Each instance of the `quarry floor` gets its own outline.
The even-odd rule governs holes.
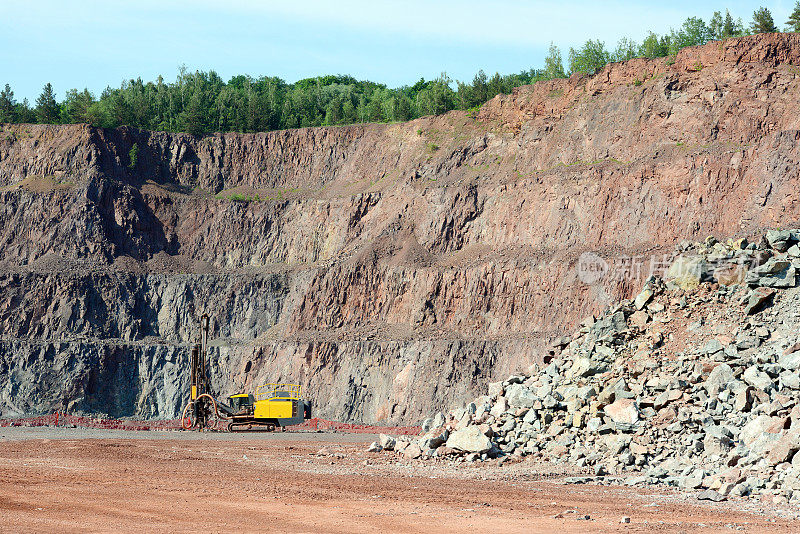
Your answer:
[[[792,510],[779,510],[753,502],[706,503],[678,492],[617,486],[562,485],[563,468],[522,463],[504,466],[431,464],[397,459],[392,453],[366,453],[365,446],[376,437],[364,434],[316,433],[199,434],[184,432],[140,432],[50,428],[0,428],[0,532],[234,532],[429,532],[433,529],[444,532],[688,532],[797,532]],[[619,522],[626,515],[631,523]]]

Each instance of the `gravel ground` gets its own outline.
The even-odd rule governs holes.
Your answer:
[[[0,531],[27,532],[178,532],[198,529],[205,532],[429,532],[432,526],[444,531],[560,532],[794,532],[796,524],[782,516],[788,511],[742,502],[704,504],[690,495],[618,486],[564,486],[560,478],[569,473],[559,466],[524,462],[511,465],[460,466],[401,460],[389,453],[366,453],[364,444],[372,435],[318,433],[198,434],[183,432],[139,432],[41,428],[0,429]]]
[[[254,431],[229,433],[225,432],[212,432],[200,433],[184,431],[137,431],[106,429],[50,427],[0,427],[0,441],[76,439],[172,440],[179,441],[187,440],[196,441],[199,437],[206,441],[224,441],[228,442],[268,440],[272,442],[295,441],[299,439],[309,442],[320,442],[335,441],[339,443],[370,443],[378,438],[378,434],[301,431],[271,432]]]

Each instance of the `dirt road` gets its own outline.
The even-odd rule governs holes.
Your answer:
[[[541,478],[547,469],[523,463],[505,467],[431,466],[412,461],[399,461],[389,453],[366,453],[364,443],[373,436],[344,434],[217,434],[200,436],[188,433],[90,431],[79,429],[5,429],[0,429],[0,532],[177,532],[195,530],[203,532],[473,532],[693,532],[796,532],[796,524],[759,505],[734,503],[703,504],[689,496],[650,490],[610,487],[562,485],[556,478]],[[632,518],[628,524],[619,523],[623,515]]]

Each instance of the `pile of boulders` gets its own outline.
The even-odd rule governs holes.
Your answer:
[[[675,249],[681,254],[672,263],[667,273],[668,287],[689,290],[697,288],[701,282],[715,281],[724,286],[743,284],[755,287],[787,288],[796,286],[796,274],[800,257],[800,230],[769,230],[759,243],[750,243],[745,239],[729,239],[724,244],[713,237],[707,238],[704,243],[680,242]]]
[[[470,463],[497,458],[502,462],[529,457],[563,463],[583,470],[588,476],[571,478],[573,482],[604,481],[610,476],[626,475],[625,484],[664,484],[701,491],[702,498],[720,500],[732,496],[760,495],[777,503],[800,500],[800,408],[800,290],[795,290],[800,231],[769,231],[761,242],[749,245],[745,240],[678,244],[678,255],[663,280],[652,276],[638,295],[584,321],[575,335],[555,340],[553,353],[528,373],[489,384],[487,393],[462,408],[423,421],[423,435],[416,438],[383,436],[370,448],[393,451],[407,458],[428,458]]]

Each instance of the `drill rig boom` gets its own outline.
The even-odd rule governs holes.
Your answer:
[[[183,412],[182,421],[183,428],[201,430],[215,426],[215,418],[228,420],[228,431],[250,429],[254,426],[262,426],[269,430],[300,424],[311,417],[311,402],[302,399],[300,385],[279,383],[266,384],[257,388],[254,394],[239,393],[228,397],[229,404],[219,402],[212,393],[208,368],[208,347],[210,320],[208,315],[204,314],[200,321],[200,342],[192,346],[190,358],[190,400]]]

